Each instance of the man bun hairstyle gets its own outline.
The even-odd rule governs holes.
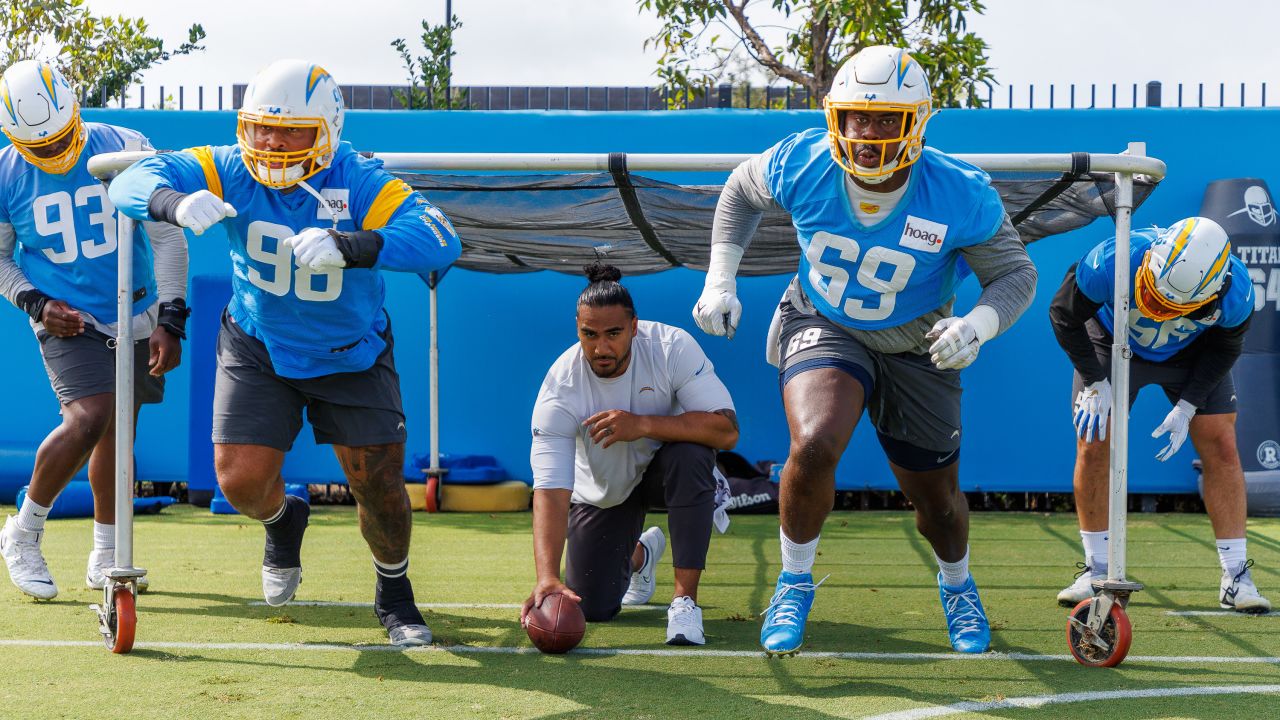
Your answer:
[[[578,305],[598,308],[619,305],[625,307],[633,318],[636,314],[634,305],[630,292],[618,282],[622,276],[621,270],[614,266],[598,262],[584,267],[584,273],[590,282],[579,296]]]

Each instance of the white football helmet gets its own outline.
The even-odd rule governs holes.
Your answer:
[[[923,149],[925,127],[932,114],[931,93],[924,70],[905,50],[884,45],[865,48],[845,62],[836,73],[831,89],[823,102],[832,155],[837,164],[863,182],[877,184],[884,181],[895,172],[917,161]],[[872,139],[862,139],[845,135],[844,117],[850,111],[902,113],[901,134],[895,137]],[[874,168],[857,164],[855,149],[858,145],[879,146],[880,156],[878,164]],[[886,157],[884,151],[892,144],[899,144],[893,157]]]
[[[75,166],[84,147],[87,131],[80,117],[78,98],[62,73],[49,63],[33,60],[23,60],[9,67],[0,79],[0,98],[5,109],[0,115],[0,127],[18,152],[31,164],[48,173],[63,175]]]
[[[278,188],[289,187],[315,174],[329,165],[338,146],[343,125],[344,107],[340,89],[331,76],[320,66],[296,59],[278,60],[260,72],[247,87],[238,116],[237,137],[242,153],[242,159],[252,176],[266,186]],[[315,129],[315,137],[311,147],[294,151],[257,149],[253,140],[258,127]]]
[[[1262,186],[1254,185],[1245,189],[1244,200],[1248,216],[1256,223],[1262,226],[1268,226],[1275,222],[1276,212],[1266,191]]]
[[[1212,301],[1222,287],[1228,274],[1231,247],[1229,239],[1222,227],[1213,220],[1202,217],[1191,217],[1178,222],[1166,230],[1162,230],[1145,255],[1136,277],[1134,297],[1135,305],[1143,315],[1161,322],[1185,315]]]

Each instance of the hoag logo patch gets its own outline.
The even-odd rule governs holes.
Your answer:
[[[941,251],[948,229],[947,225],[909,215],[907,215],[900,241],[901,246],[925,252],[937,253]]]
[[[349,190],[345,188],[324,188],[319,192],[328,206],[328,210],[321,204],[317,209],[317,220],[331,220],[333,216],[330,212],[335,213],[339,220],[351,220],[351,215],[349,201]]]

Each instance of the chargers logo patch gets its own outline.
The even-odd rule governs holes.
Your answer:
[[[351,220],[351,215],[349,201],[349,190],[344,188],[323,188],[320,193],[326,204],[337,216],[339,220]],[[332,217],[329,212],[324,206],[317,205],[317,219],[329,221]]]
[[[947,225],[909,215],[907,215],[903,231],[899,242],[900,246],[920,251],[932,253],[939,253],[943,246],[948,229]]]

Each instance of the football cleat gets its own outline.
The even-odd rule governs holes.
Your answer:
[[[290,516],[287,524],[273,523],[266,527],[262,573],[263,594],[268,605],[275,607],[281,606],[292,600],[302,580],[302,570],[300,560],[300,550],[304,533],[309,523],[310,508],[307,502],[293,496],[286,496],[287,512]]]
[[[1084,600],[1092,598],[1095,594],[1092,582],[1096,579],[1105,579],[1105,570],[1096,573],[1094,568],[1084,563],[1077,563],[1078,571],[1075,576],[1075,581],[1057,594],[1057,603],[1063,607],[1074,607]]]
[[[703,629],[702,611],[690,597],[682,596],[674,599],[667,610],[668,622],[666,637],[666,645],[704,645],[706,641]]]
[[[0,534],[0,555],[4,557],[12,582],[24,593],[39,600],[49,600],[57,596],[58,590],[50,574],[40,548],[41,533],[22,530],[17,525],[16,519],[10,515]]]
[[[952,646],[956,651],[964,653],[981,653],[986,651],[990,644],[990,627],[975,584],[971,574],[966,580],[964,584],[954,588],[944,584],[940,572],[938,578],[939,592],[948,628],[949,638]]]
[[[411,585],[407,577],[387,578],[379,575],[376,583],[374,608],[375,614],[388,633],[389,640],[392,645],[404,647],[428,645],[432,642],[433,636],[416,605]]]
[[[1269,612],[1271,608],[1270,602],[1260,594],[1252,580],[1250,569],[1254,565],[1254,560],[1247,560],[1236,567],[1233,572],[1224,572],[1220,585],[1220,606],[1225,609],[1232,609],[1238,612],[1252,614],[1261,614]]]
[[[639,538],[639,543],[644,550],[644,560],[640,568],[632,573],[629,586],[622,600],[622,605],[639,605],[647,603],[655,592],[656,584],[656,567],[666,547],[666,539],[660,528],[655,526],[645,531]]]
[[[765,612],[760,635],[761,645],[768,655],[792,655],[798,652],[804,640],[804,633],[808,615],[812,607],[816,590],[826,578],[814,584],[811,573],[795,574],[782,571],[779,575],[775,591]]]
[[[94,590],[102,590],[107,582],[106,572],[113,568],[115,564],[114,549],[96,549],[90,552],[87,565],[85,582],[87,587]],[[138,593],[145,592],[149,587],[149,582],[146,576],[141,576],[136,579]]]

